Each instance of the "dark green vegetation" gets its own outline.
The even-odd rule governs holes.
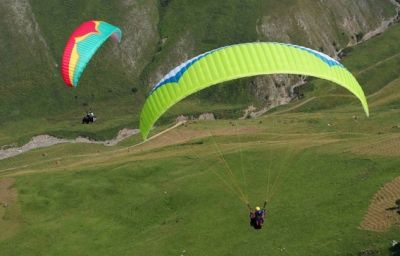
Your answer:
[[[372,115],[381,108],[390,109],[396,108],[393,104],[398,98],[393,93],[389,93],[389,90],[399,84],[400,50],[400,46],[397,42],[400,35],[400,27],[397,25],[386,33],[384,36],[379,36],[368,41],[355,48],[350,49],[349,55],[343,60],[343,64],[354,74],[362,86],[366,94],[370,100],[370,104]],[[358,104],[345,90],[331,83],[328,86],[326,81],[320,80],[313,80],[304,88],[307,96],[309,97],[313,95],[321,98],[317,99],[310,104],[303,106],[301,109],[305,111],[318,111],[322,109],[327,109],[344,104],[349,104],[354,105]],[[376,100],[379,94],[382,100],[379,102],[375,103],[375,98]],[[383,101],[383,98],[390,98],[390,102]],[[390,107],[382,106],[389,103]],[[290,106],[284,106],[283,109]]]
[[[137,127],[138,114],[149,85],[148,76],[165,59],[168,52],[175,47],[183,32],[195,35],[193,39],[202,42],[197,48],[199,52],[230,43],[256,40],[256,19],[259,15],[249,15],[255,11],[261,10],[256,0],[243,4],[243,1],[233,1],[222,3],[212,1],[208,4],[196,1],[173,1],[169,4],[157,6],[161,15],[159,25],[160,38],[168,38],[167,45],[142,50],[150,53],[138,60],[143,73],[132,73],[129,67],[122,66],[125,51],[111,42],[107,42],[95,56],[85,71],[76,90],[63,86],[58,66],[65,43],[73,29],[83,21],[94,18],[107,21],[121,27],[125,33],[138,33],[134,31],[124,30],[128,21],[124,20],[132,7],[126,9],[121,3],[98,1],[54,1],[48,2],[32,0],[30,3],[37,22],[41,29],[37,35],[45,38],[49,51],[43,51],[43,45],[15,34],[13,26],[2,26],[1,31],[7,45],[0,47],[1,55],[5,57],[2,62],[0,70],[1,83],[0,120],[1,124],[0,145],[9,144],[13,142],[25,142],[35,134],[46,133],[58,136],[74,137],[83,135],[98,139],[112,138],[121,127]],[[212,92],[220,92],[211,98],[214,103],[228,96],[236,95],[236,101],[246,104],[249,100],[249,93],[244,80],[238,90],[229,90],[218,88]],[[96,128],[79,126],[80,119],[88,109],[93,109],[101,119]],[[152,5],[154,1],[139,1],[138,5]],[[192,102],[195,112],[200,112],[201,107]],[[3,23],[10,19],[4,9]],[[210,93],[204,91],[202,99],[209,98]],[[213,19],[208,20],[211,10]],[[152,22],[156,23],[158,17],[154,17]],[[19,134],[14,134],[17,126]],[[240,23],[233,23],[240,18]],[[250,13],[242,13],[246,9]],[[223,24],[230,24],[229,28]]]
[[[0,124],[0,145],[27,142],[32,136],[45,133],[65,137],[87,136],[97,139],[112,138],[121,127],[137,127],[138,114],[149,87],[162,75],[185,59],[208,50],[229,44],[261,40],[266,41],[277,40],[306,45],[316,49],[323,48],[315,37],[322,31],[330,31],[328,35],[338,48],[344,47],[353,35],[340,26],[341,11],[347,4],[352,11],[353,4],[336,1],[327,4],[334,10],[340,10],[336,14],[330,13],[326,22],[317,27],[309,18],[325,9],[324,5],[318,4],[311,0],[293,1],[236,0],[220,1],[174,0],[170,1],[142,0],[112,1],[92,0],[88,1],[72,0],[43,1],[39,0],[25,0],[14,2],[0,2]],[[83,21],[94,18],[105,20],[122,28],[125,40],[118,46],[108,41],[89,64],[82,77],[78,88],[74,90],[64,86],[59,71],[59,63],[66,40],[75,27]],[[219,109],[222,104],[225,108],[234,101],[237,109],[254,101],[255,89],[250,85],[253,79],[243,79],[202,92],[186,101],[191,109],[184,109],[187,113],[198,114],[207,105],[209,110]],[[359,20],[368,30],[381,22],[373,13],[378,12],[380,17],[394,16],[394,7],[388,0],[376,2],[368,0],[361,6],[371,6]],[[91,107],[100,118],[96,126],[88,127],[79,125],[80,119]],[[273,34],[262,32],[265,24],[275,27],[283,26],[286,31],[277,31]],[[305,30],[294,21],[293,16],[311,26]],[[286,32],[288,37],[279,37]],[[167,115],[169,121],[174,115]]]
[[[386,33],[355,49],[346,60],[348,66],[358,72],[379,73],[388,83],[378,89],[374,83],[366,81],[366,90],[374,93],[369,96],[371,118],[364,117],[358,102],[347,94],[332,87],[333,95],[324,82],[315,80],[307,98],[284,107],[260,119],[235,121],[197,122],[170,132],[140,147],[127,147],[137,141],[135,137],[114,148],[89,145],[61,145],[46,149],[38,150],[0,162],[0,175],[15,175],[19,209],[14,235],[0,242],[0,251],[6,255],[69,255],[73,254],[94,255],[318,255],[358,255],[362,251],[375,251],[380,255],[386,255],[391,239],[398,239],[400,229],[395,226],[383,234],[358,229],[373,194],[384,184],[399,175],[398,167],[400,151],[374,150],[374,145],[386,144],[399,139],[400,112],[398,105],[400,84],[397,76],[392,78],[392,71],[400,66],[395,44],[390,51],[379,45],[388,45],[400,39],[400,26],[395,26]],[[253,204],[261,203],[266,197],[270,200],[270,212],[264,230],[257,232],[249,228],[246,208],[240,200],[237,185]],[[368,52],[374,60],[371,64],[365,59]],[[393,63],[388,69],[380,70],[387,62]],[[223,157],[233,172],[233,179],[224,162]],[[183,103],[182,107],[189,108],[190,103]]]
[[[375,192],[383,185],[399,175],[400,151],[397,146],[390,148],[400,137],[400,81],[398,71],[400,67],[400,26],[396,25],[382,35],[354,48],[344,62],[362,83],[368,93],[372,117],[364,118],[361,106],[350,94],[320,80],[313,80],[307,88],[305,99],[279,108],[260,119],[236,121],[197,122],[170,132],[142,146],[130,147],[141,139],[134,137],[112,148],[95,145],[67,144],[33,151],[0,162],[0,176],[14,176],[18,196],[17,207],[6,208],[4,217],[0,221],[0,232],[7,230],[6,238],[0,241],[0,255],[356,255],[365,250],[376,251],[378,255],[387,255],[391,239],[399,239],[400,233],[399,227],[395,226],[383,233],[365,231],[358,228]],[[111,70],[117,60],[112,55],[114,47],[108,43],[83,76],[88,86],[73,92],[56,82],[52,85],[45,83],[54,74],[59,81],[58,73],[43,73],[36,62],[25,62],[9,58],[0,64],[13,71],[12,65],[17,65],[22,79],[2,87],[0,144],[29,139],[33,134],[45,132],[71,137],[80,134],[98,138],[112,137],[119,128],[137,125],[132,117],[138,114],[132,106],[136,96],[140,102],[143,87],[135,94],[126,95],[132,88],[131,84],[122,87],[113,84],[113,80],[146,79],[119,71],[112,72],[101,64],[107,57]],[[237,196],[238,189],[229,190],[237,185],[254,205],[260,203],[268,196],[270,211],[264,231],[256,232],[249,227],[246,208]],[[193,98],[172,109],[168,115],[174,116],[183,111],[195,113],[216,110],[223,115],[241,106],[226,103],[212,104]],[[100,120],[96,126],[81,126],[74,120],[84,111],[83,103],[95,104],[105,121]],[[50,47],[58,59],[63,35],[55,35],[48,28],[47,35],[56,38]],[[31,1],[33,8],[60,15],[50,3]],[[82,13],[101,16],[107,9],[100,9],[95,14],[82,3],[77,6]],[[97,86],[97,79],[112,79],[97,88],[92,99],[90,85]],[[56,100],[35,87],[41,80],[50,94],[58,95]],[[23,76],[32,69],[38,74],[35,78]],[[203,48],[212,47],[219,42],[202,42]],[[72,19],[76,19],[75,8],[68,7]],[[39,23],[53,21],[44,17],[37,17]],[[161,19],[174,18],[165,10]],[[233,179],[222,158],[226,160],[234,175]],[[19,107],[10,98],[18,94]],[[0,31],[14,35],[7,28],[0,26]],[[114,23],[119,23],[118,16],[110,16]],[[177,7],[172,0],[168,5],[172,10]],[[242,8],[238,1],[231,8]],[[178,33],[165,31],[163,35]],[[96,6],[97,1],[86,1]],[[0,46],[1,56],[6,53]],[[252,37],[252,32],[248,32],[245,36]]]

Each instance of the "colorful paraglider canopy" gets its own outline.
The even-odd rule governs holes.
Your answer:
[[[79,79],[87,64],[101,45],[110,37],[115,41],[120,42],[122,35],[121,30],[117,27],[103,21],[92,20],[83,23],[72,33],[65,47],[62,59],[61,68],[62,77],[66,85],[76,87],[78,83]]]
[[[333,82],[345,88],[355,95],[360,101],[367,116],[369,115],[368,105],[363,90],[355,78],[342,64],[325,54],[311,49],[296,45],[277,43],[252,43],[240,44],[219,48],[205,53],[191,59],[180,65],[171,71],[156,84],[151,90],[142,110],[140,118],[140,128],[143,138],[146,139],[150,130],[159,117],[172,106],[184,98],[198,91],[208,87],[222,82],[239,78],[267,74],[294,74],[311,76],[328,80]]]

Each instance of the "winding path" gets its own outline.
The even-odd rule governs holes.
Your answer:
[[[74,143],[101,144],[105,146],[113,146],[126,139],[130,137],[139,133],[139,129],[122,129],[114,139],[103,141],[97,141],[91,140],[87,138],[81,137],[74,139],[64,139],[58,138],[48,135],[39,135],[34,137],[26,144],[20,147],[9,148],[0,150],[0,160],[15,156],[29,151],[34,149],[52,146],[57,144]]]

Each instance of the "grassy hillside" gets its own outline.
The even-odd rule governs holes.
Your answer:
[[[58,146],[50,150],[39,150],[14,159],[6,160],[2,164],[18,168],[8,174],[18,174],[16,186],[19,192],[20,224],[11,237],[0,242],[1,251],[7,255],[52,254],[68,255],[72,254],[99,255],[121,254],[136,255],[174,255],[184,252],[193,255],[215,254],[222,255],[264,254],[281,255],[283,251],[289,255],[355,255],[365,249],[377,250],[384,254],[391,239],[395,239],[399,232],[397,227],[383,234],[364,231],[357,229],[372,196],[380,186],[398,175],[398,157],[367,156],[351,153],[355,148],[384,139],[390,140],[390,134],[378,135],[382,123],[375,119],[361,120],[355,129],[350,116],[337,113],[325,113],[300,115],[296,113],[261,119],[262,125],[255,121],[242,121],[235,127],[227,127],[227,122],[205,123],[194,124],[170,133],[161,139],[165,143],[176,141],[187,132],[206,130],[213,134],[222,134],[213,138],[202,139],[200,143],[177,145],[150,151],[144,149],[115,149],[111,151],[96,147],[98,153],[84,153],[96,151],[88,146],[77,152],[77,145]],[[214,140],[221,149],[241,188],[253,204],[262,202],[267,195],[270,200],[270,213],[264,230],[256,232],[248,226],[246,209],[236,193],[230,190],[234,183],[215,147]],[[230,136],[227,131],[235,132],[244,128],[252,132],[248,135]],[[337,129],[326,126],[333,120]],[[245,186],[241,168],[242,162],[244,166]],[[29,163],[27,167],[18,167],[25,162]]]
[[[0,66],[0,145],[25,142],[34,135],[45,133],[60,136],[74,137],[82,135],[98,139],[110,138],[122,127],[137,127],[138,114],[149,87],[176,65],[194,55],[213,48],[235,43],[259,40],[287,41],[310,46],[317,49],[323,46],[330,52],[332,41],[336,42],[338,48],[344,47],[356,33],[364,33],[377,27],[383,19],[387,19],[394,15],[394,9],[389,0],[374,2],[351,2],[335,1],[327,4],[332,13],[327,20],[321,20],[322,27],[306,27],[316,21],[304,18],[305,13],[320,13],[326,10],[322,4],[315,5],[313,1],[288,1],[232,0],[223,2],[207,1],[161,1],[151,0],[135,1],[131,0],[107,2],[96,0],[85,1],[71,0],[42,1],[36,0],[22,0],[0,2],[0,55],[2,59]],[[82,77],[78,88],[72,90],[64,86],[59,73],[59,63],[65,42],[73,29],[87,19],[102,19],[121,27],[124,33],[123,41],[120,46],[107,41],[89,64]],[[192,113],[199,113],[206,104],[212,111],[214,105],[217,110],[227,103],[235,102],[237,109],[255,101],[255,89],[249,85],[252,79],[244,79],[205,91],[188,100]],[[78,126],[81,116],[91,107],[100,118],[96,126],[84,127]],[[269,28],[283,27],[285,31],[264,31]],[[356,19],[347,25],[348,16]],[[322,33],[327,40],[315,36]],[[289,36],[281,39],[282,34]],[[182,113],[183,108],[176,111]]]
[[[398,71],[400,66],[400,47],[397,41],[400,36],[400,26],[396,25],[383,36],[376,37],[354,48],[349,48],[347,57],[343,60],[343,64],[354,74],[359,82],[362,86],[368,98],[371,108],[372,115],[379,110],[374,102],[378,99],[378,94],[380,98],[390,98],[392,102],[389,107],[389,102],[381,102],[379,105],[382,107],[387,103],[386,108],[396,108],[393,102],[396,98],[394,91],[398,83],[399,75]],[[324,98],[316,99],[308,104],[302,105],[302,110],[309,111],[319,111],[319,110],[350,103],[355,106],[359,103],[355,100],[348,97],[348,93],[343,89],[325,81],[319,80],[313,80],[308,85],[304,86],[303,90],[308,97],[318,96],[316,97],[324,96]],[[281,109],[289,108],[291,106],[285,106]],[[336,96],[343,96],[338,98]]]
[[[92,145],[59,145],[51,148],[37,150],[0,162],[0,177],[14,177],[19,200],[7,208],[0,222],[0,230],[8,230],[4,238],[0,238],[0,251],[6,255],[122,255],[359,255],[368,252],[372,255],[387,255],[391,240],[399,238],[400,230],[397,225],[382,234],[358,228],[375,192],[383,185],[399,175],[400,152],[396,143],[400,139],[398,99],[400,82],[394,71],[399,69],[397,43],[400,39],[400,26],[396,25],[385,34],[353,49],[344,63],[362,80],[365,74],[376,74],[376,80],[364,80],[371,109],[371,118],[365,118],[358,102],[348,94],[320,80],[313,80],[305,99],[295,102],[259,119],[247,120],[222,120],[211,122],[193,122],[163,135],[141,146],[132,146],[141,139],[134,137],[114,148]],[[254,206],[269,198],[269,212],[264,229],[257,232],[249,227],[246,207],[240,199],[241,192]],[[192,105],[184,103],[170,114]],[[66,125],[73,125],[59,122],[60,131]],[[159,127],[154,134],[165,128]]]

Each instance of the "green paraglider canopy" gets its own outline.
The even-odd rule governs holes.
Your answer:
[[[353,75],[340,63],[327,55],[311,49],[295,45],[278,43],[246,43],[219,48],[200,55],[189,60],[172,70],[153,87],[143,107],[140,118],[140,128],[143,138],[146,139],[150,130],[154,124],[160,117],[164,113],[172,106],[186,97],[200,90],[222,82],[245,77],[268,74],[294,74],[311,76],[329,80],[347,89],[359,99],[367,116],[369,115],[367,100],[361,87]]]

